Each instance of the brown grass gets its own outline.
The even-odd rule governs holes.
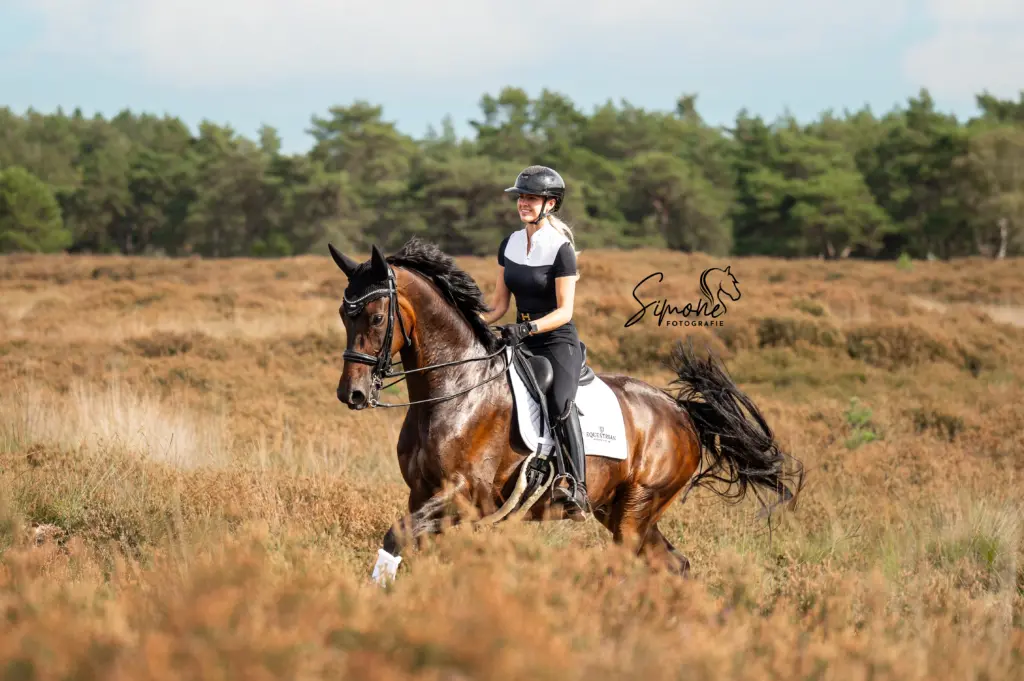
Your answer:
[[[596,523],[511,526],[447,535],[405,561],[397,584],[385,591],[367,583],[378,545],[407,499],[394,454],[402,410],[350,413],[334,397],[345,337],[336,310],[345,281],[328,258],[305,257],[275,261],[178,261],[113,257],[8,257],[0,260],[0,563],[0,666],[4,678],[574,679],[611,678],[1017,679],[1024,675],[1024,395],[1021,263],[968,260],[951,263],[835,263],[734,258],[730,262],[743,294],[716,329],[658,327],[652,315],[627,329],[635,282],[657,270],[667,278],[644,291],[678,305],[697,300],[699,274],[718,260],[661,251],[583,253],[575,319],[597,370],[627,372],[664,387],[671,377],[660,364],[672,342],[687,333],[722,354],[733,377],[760,405],[785,447],[809,466],[808,486],[801,507],[768,536],[749,503],[730,506],[703,492],[672,508],[660,526],[693,563],[692,581],[650,572],[614,547]],[[459,258],[489,295],[495,275],[491,259]]]

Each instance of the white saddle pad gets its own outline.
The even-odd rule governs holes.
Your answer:
[[[620,404],[612,389],[596,374],[592,382],[577,389],[576,404],[580,413],[580,424],[584,440],[584,449],[587,456],[598,456],[621,460],[625,460],[627,456],[625,426]],[[535,450],[542,444],[541,454],[549,453],[554,444],[549,427],[542,417],[541,407],[531,396],[511,357],[512,349],[507,346],[505,350],[509,363],[509,375],[517,408],[517,423],[523,440],[530,449]]]

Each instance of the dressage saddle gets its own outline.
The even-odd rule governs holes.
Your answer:
[[[519,343],[513,348],[512,361],[519,370],[528,393],[540,403],[545,417],[551,423],[546,406],[546,397],[550,392],[553,381],[553,370],[549,359],[543,356],[535,355],[526,345]],[[579,342],[582,358],[582,365],[578,385],[583,386],[592,383],[596,375],[588,363],[585,343]],[[522,453],[530,453],[531,449],[524,442],[518,428],[511,428],[510,433],[510,442],[514,449]],[[519,405],[514,401],[512,418],[514,423]]]
[[[527,363],[534,376],[538,388],[547,396],[553,381],[553,371],[549,358],[533,354],[527,347],[520,346],[524,355],[527,359]],[[582,356],[582,365],[578,385],[582,386],[590,383],[594,380],[595,374],[587,362],[586,346],[581,340],[579,344]]]

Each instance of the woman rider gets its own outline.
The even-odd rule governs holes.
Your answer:
[[[549,358],[553,371],[553,382],[547,398],[548,411],[561,440],[569,450],[567,471],[571,471],[567,487],[557,486],[552,491],[553,501],[564,504],[568,515],[577,520],[585,519],[588,509],[582,432],[574,405],[582,363],[578,332],[572,320],[575,287],[578,277],[573,235],[568,226],[552,214],[560,208],[565,192],[565,184],[558,172],[543,166],[531,166],[520,172],[514,186],[504,190],[516,196],[519,216],[525,227],[505,237],[499,246],[497,259],[500,266],[492,312],[479,315],[490,325],[507,312],[511,295],[516,296],[517,322],[501,327],[502,337],[513,343],[523,342],[534,354]]]

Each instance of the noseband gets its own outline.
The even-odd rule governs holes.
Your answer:
[[[411,341],[399,311],[397,283],[394,271],[389,264],[386,285],[373,288],[352,301],[343,294],[343,307],[345,314],[351,317],[357,316],[369,302],[387,296],[389,300],[387,325],[381,349],[376,356],[348,349],[343,352],[343,360],[372,366],[371,375],[372,389],[369,401],[370,407],[397,407],[446,400],[465,393],[502,375],[507,368],[507,357],[504,369],[493,376],[463,391],[450,395],[403,403],[382,403],[378,401],[379,392],[402,381],[407,374],[492,358],[504,350],[504,344],[493,353],[484,356],[431,365],[392,373],[391,347],[396,316],[406,345],[410,347]],[[384,387],[383,378],[402,377]]]

